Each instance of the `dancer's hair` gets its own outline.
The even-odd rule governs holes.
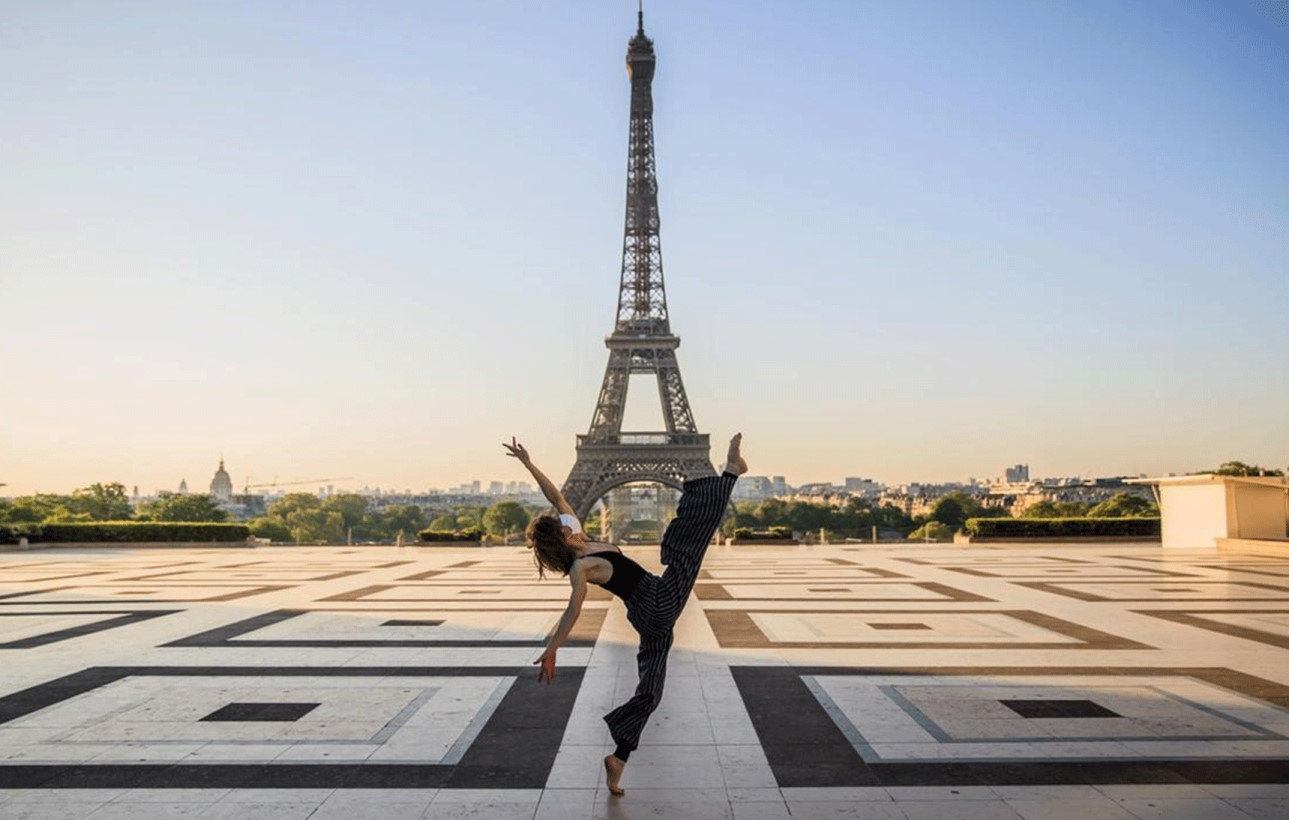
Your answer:
[[[565,543],[561,522],[555,516],[541,515],[531,521],[526,530],[527,545],[534,551],[534,562],[539,572],[539,577],[544,579],[544,570],[550,570],[567,576],[578,555],[576,551]]]

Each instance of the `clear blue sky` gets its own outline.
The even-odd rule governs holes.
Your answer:
[[[516,433],[559,481],[573,462],[574,435],[586,430],[602,377],[616,302],[624,191],[628,86],[622,58],[636,19],[634,2],[9,2],[0,7],[0,354],[5,374],[0,430],[0,492],[63,491],[100,479],[153,488],[206,482],[221,451],[236,481],[348,476],[372,485],[423,488],[478,478],[522,478],[496,442]],[[993,476],[1019,460],[1039,475],[1186,472],[1236,458],[1282,467],[1289,461],[1289,14],[1284,3],[1086,0],[1065,2],[649,1],[645,25],[657,43],[656,124],[667,289],[685,382],[700,428],[720,438],[741,428],[754,472],[786,474],[792,483],[861,474],[889,482]],[[649,427],[657,394],[635,391],[629,417]]]

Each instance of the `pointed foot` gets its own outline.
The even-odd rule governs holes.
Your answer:
[[[748,466],[741,454],[741,445],[742,433],[737,433],[731,438],[727,455],[725,471],[737,476],[744,474],[748,471]]]
[[[625,791],[620,787],[619,783],[626,764],[613,755],[609,755],[604,758],[604,766],[606,774],[607,787],[611,794],[618,796],[624,795]]]

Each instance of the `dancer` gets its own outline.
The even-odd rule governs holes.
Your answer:
[[[665,679],[667,657],[673,641],[673,627],[685,605],[700,570],[703,557],[723,515],[737,477],[748,470],[741,453],[741,432],[731,439],[723,473],[685,482],[675,516],[662,536],[660,558],[666,569],[660,577],[647,571],[611,544],[588,541],[570,504],[550,480],[533,464],[527,450],[514,439],[503,446],[528,469],[551,504],[557,509],[559,516],[541,515],[526,528],[527,542],[541,577],[547,569],[568,576],[572,588],[569,603],[545,651],[537,661],[539,681],[550,683],[556,675],[556,653],[577,621],[590,582],[599,585],[625,600],[628,620],[640,635],[638,661],[639,683],[633,697],[604,716],[617,748],[603,760],[609,789],[614,796],[625,793],[619,784],[630,753],[636,749],[646,722],[661,700]]]

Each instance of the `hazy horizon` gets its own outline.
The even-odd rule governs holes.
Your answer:
[[[222,452],[236,485],[353,475],[342,487],[424,488],[527,478],[499,445],[515,434],[558,484],[567,474],[599,393],[618,293],[629,91],[622,55],[635,26],[635,2],[467,3],[282,4],[52,3],[29,1],[0,10],[0,103],[0,302],[3,306],[0,497],[66,491],[98,481],[203,492]],[[784,474],[792,484],[865,476],[890,484],[989,478],[1020,462],[1036,476],[1188,473],[1234,459],[1284,469],[1289,460],[1284,408],[1289,407],[1289,153],[1289,22],[1272,2],[1193,2],[753,3],[649,0],[644,21],[659,55],[654,91],[664,270],[681,371],[699,429],[711,435],[716,462],[730,433],[743,431],[752,474]],[[626,428],[655,427],[657,391],[633,390]]]
[[[381,483],[335,477],[325,481],[303,480],[293,475],[283,474],[255,477],[252,483],[236,472],[233,465],[226,465],[236,493],[242,493],[244,486],[250,485],[251,494],[272,494],[296,492],[315,493],[330,485],[336,493],[356,493],[379,490],[385,494],[446,492],[476,480],[481,483],[480,495],[489,496],[489,483],[493,481],[527,483],[531,492],[539,492],[526,472],[517,476],[510,470],[478,471],[470,477],[442,485]],[[189,494],[209,494],[209,484],[217,466],[192,474],[184,474],[167,485],[149,486],[123,480],[118,477],[87,479],[71,486],[54,488],[39,488],[19,493],[7,487],[0,488],[0,498],[31,495],[39,493],[66,494],[94,483],[120,482],[130,493],[136,486],[141,496],[152,496],[159,492],[177,492],[180,482],[186,482]],[[992,473],[982,473],[966,476],[943,476],[912,478],[897,481],[887,480],[875,475],[861,475],[851,472],[840,475],[785,477],[787,484],[794,487],[819,483],[843,484],[846,478],[866,478],[891,487],[914,483],[931,484],[966,483],[971,480],[988,481],[1001,479],[1005,469],[1015,466],[1017,462],[1005,465]],[[1080,474],[1048,473],[1034,470],[1032,465],[1028,465],[1032,479],[1102,478],[1140,475],[1105,471]],[[1188,470],[1170,471],[1176,474],[1191,473],[1220,466],[1214,463]],[[751,470],[748,475],[757,476],[785,475],[773,470]],[[1284,470],[1284,465],[1260,464],[1265,468]],[[713,452],[713,464],[719,467],[722,460]],[[561,472],[556,478],[558,484],[564,476]],[[1160,472],[1149,475],[1160,476],[1170,474]]]

